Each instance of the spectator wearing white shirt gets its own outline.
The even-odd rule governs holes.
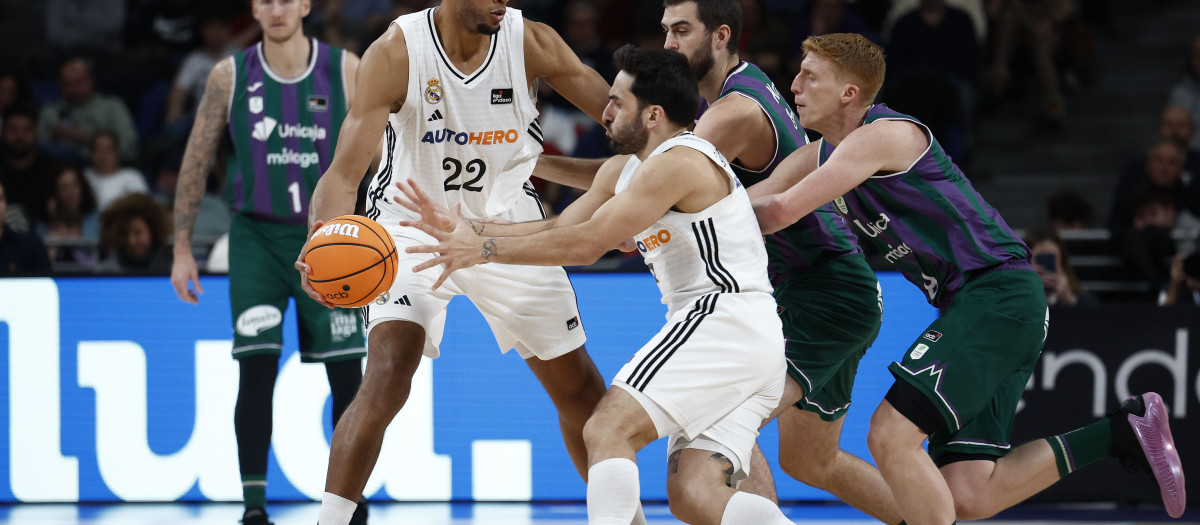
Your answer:
[[[121,166],[116,135],[106,129],[94,133],[91,144],[91,166],[84,170],[84,175],[96,195],[98,209],[103,211],[113,202],[126,195],[134,193],[149,194],[149,188],[145,178],[139,170]]]

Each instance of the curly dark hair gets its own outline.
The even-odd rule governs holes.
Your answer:
[[[151,232],[154,248],[162,246],[165,242],[170,232],[166,213],[150,196],[139,193],[135,193],[124,196],[110,204],[101,214],[101,221],[102,225],[100,247],[110,252],[117,252],[123,244],[128,231],[130,220],[135,217],[139,217],[146,222]]]

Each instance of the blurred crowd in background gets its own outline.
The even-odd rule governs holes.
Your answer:
[[[171,208],[186,139],[210,70],[217,62],[257,42],[261,35],[244,0],[0,0],[0,223],[0,274],[170,273]],[[1072,94],[1088,89],[1097,78],[1097,41],[1113,31],[1113,0],[741,0],[744,17],[739,52],[770,75],[785,98],[801,61],[801,44],[808,35],[856,31],[886,48],[888,79],[878,101],[922,119],[969,177],[979,127],[1013,98],[1035,100],[1030,126],[1049,141],[1064,127]],[[1191,259],[1200,222],[1200,136],[1194,130],[1200,115],[1200,40],[1200,35],[1177,50],[1188,57],[1163,104],[1158,135],[1143,156],[1113,170],[1118,181],[1108,210],[1096,210],[1076,191],[1061,191],[1046,198],[1047,224],[1012,224],[1025,233],[1053,304],[1093,304],[1100,299],[1079,284],[1064,239],[1088,239],[1074,232],[1102,229],[1106,255],[1119,259],[1123,278],[1141,284],[1130,300],[1195,303],[1200,283],[1200,256]],[[512,0],[527,18],[552,25],[583,60],[611,82],[615,74],[610,52],[623,44],[662,47],[661,3],[635,0]],[[361,54],[395,17],[438,4],[428,0],[316,0],[304,26],[310,35]],[[538,97],[547,153],[586,157],[610,156],[602,128],[542,84]],[[194,235],[203,254],[227,232],[231,215],[223,200],[223,162],[216,162]],[[579,191],[535,180],[548,212],[562,210]],[[615,253],[594,267],[607,270],[641,267],[637,256]]]

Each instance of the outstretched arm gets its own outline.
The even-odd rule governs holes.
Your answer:
[[[753,203],[763,234],[769,234],[794,223],[817,208],[847,193],[878,172],[898,172],[907,170],[928,146],[928,141],[923,131],[912,123],[903,121],[880,121],[858,128],[850,133],[824,163],[782,193],[756,198]],[[792,154],[797,156],[809,146]],[[813,149],[806,154],[815,154]]]
[[[597,209],[613,196],[617,179],[629,156],[616,156],[604,163],[597,176],[597,182],[583,195],[569,206],[558,216],[541,220],[513,223],[492,221],[484,219],[461,219],[478,235],[501,237],[528,235],[556,227],[577,224],[585,221],[592,216]],[[446,233],[452,232],[457,225],[456,217],[431,198],[412,180],[395,183],[403,194],[394,197],[395,202],[419,215],[420,221],[406,221],[401,224],[420,227],[419,223]]]
[[[207,178],[228,120],[228,103],[233,81],[234,65],[232,59],[219,61],[210,73],[186,147],[179,175],[174,206],[174,257],[172,265],[171,281],[180,300],[194,304],[198,303],[198,295],[204,293],[198,279],[198,268],[192,254],[192,233],[202,200],[205,194]],[[194,290],[189,288],[189,282],[194,286]]]
[[[584,190],[589,189],[601,165],[605,163],[606,159],[577,158],[557,155],[540,154],[532,175],[547,181]]]
[[[489,262],[535,265],[580,265],[595,262],[604,253],[649,227],[702,183],[697,178],[679,177],[675,173],[704,169],[693,159],[670,158],[666,154],[647,160],[628,188],[606,200],[585,220],[576,224],[560,226],[529,235],[510,237],[480,236],[461,217],[454,231],[449,233],[422,225],[416,225],[438,240],[439,244],[406,248],[409,253],[435,253],[439,254],[414,268],[414,273],[442,264],[445,269],[433,287],[437,287],[455,270]]]

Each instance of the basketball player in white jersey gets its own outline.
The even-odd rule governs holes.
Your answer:
[[[506,9],[507,0],[444,0],[440,6],[398,18],[364,53],[357,74],[357,89],[341,131],[334,160],[313,194],[309,217],[310,229],[333,217],[352,213],[358,181],[383,143],[382,161],[369,190],[367,215],[389,228],[404,258],[403,248],[430,240],[416,228],[398,226],[402,220],[415,217],[391,200],[396,179],[417,177],[442,205],[460,204],[469,217],[499,216],[516,222],[545,217],[528,179],[542,147],[533,94],[541,78],[599,122],[609,86],[597,73],[582,64],[557,33],[543,24],[524,20],[517,9]],[[321,525],[346,525],[377,459],[386,427],[406,402],[412,377],[423,356],[437,357],[447,305],[453,294],[466,294],[489,321],[501,350],[516,348],[555,403],[568,452],[581,476],[586,474],[586,453],[582,437],[582,427],[605,391],[605,382],[583,348],[585,338],[572,286],[561,268],[490,265],[435,292],[430,290],[437,272],[400,272],[392,288],[363,310],[368,326],[368,362],[362,386],[334,433],[320,517]],[[307,283],[308,268],[298,260],[302,284],[314,299],[329,306]],[[400,265],[409,268],[427,257],[420,256]]]
[[[399,202],[423,216],[420,221],[408,221],[436,238],[436,244],[406,248],[411,253],[438,253],[413,271],[443,270],[434,286],[452,282],[459,272],[488,267],[487,262],[532,265],[588,264],[627,239],[633,238],[654,274],[668,308],[667,323],[620,371],[583,431],[588,453],[588,512],[590,524],[627,525],[636,516],[640,491],[635,452],[662,436],[670,436],[668,491],[674,516],[688,523],[791,524],[772,501],[733,488],[748,475],[750,453],[760,425],[779,402],[785,378],[784,341],[768,277],[766,251],[747,195],[725,159],[713,145],[687,131],[700,105],[697,82],[683,55],[667,50],[639,50],[627,45],[614,54],[619,72],[603,117],[614,151],[633,156],[615,157],[603,165],[590,189],[557,218],[516,224],[496,224],[467,219],[459,212],[448,225],[440,200],[423,194],[411,180]]]

